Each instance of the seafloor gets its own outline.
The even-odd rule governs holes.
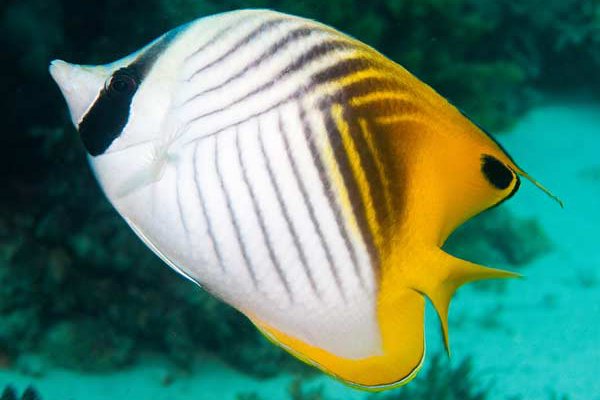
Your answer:
[[[571,399],[594,400],[600,399],[600,272],[600,144],[600,104],[561,101],[531,110],[509,133],[498,138],[520,165],[564,200],[564,209],[527,182],[523,182],[520,192],[504,205],[517,216],[536,217],[553,243],[552,250],[520,269],[525,278],[490,287],[468,287],[460,290],[453,304],[451,319],[452,365],[459,365],[468,355],[472,361],[471,381],[486,390],[487,399]],[[117,372],[97,374],[83,374],[44,365],[43,361],[33,358],[29,370],[0,369],[0,388],[10,382],[20,391],[32,383],[46,400],[146,399],[151,400],[199,399],[204,400],[265,399],[289,399],[288,387],[293,378],[287,375],[261,380],[248,377],[213,359],[202,359],[186,373],[175,371],[170,363],[159,358],[141,359],[134,365]],[[322,385],[324,390],[310,399],[360,399],[368,396],[320,375],[307,380],[306,388]],[[435,314],[429,308],[427,336],[429,356],[442,351]],[[408,385],[429,385],[428,380],[419,380]],[[257,396],[239,396],[254,392]]]

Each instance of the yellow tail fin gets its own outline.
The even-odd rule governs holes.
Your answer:
[[[516,278],[521,276],[516,273],[503,270],[486,267],[464,260],[454,257],[444,252],[440,251],[440,255],[436,264],[426,276],[417,279],[414,289],[420,292],[428,298],[432,303],[438,314],[440,320],[445,348],[450,356],[450,351],[448,327],[448,316],[449,308],[452,297],[458,288],[464,284],[478,280],[504,278]]]

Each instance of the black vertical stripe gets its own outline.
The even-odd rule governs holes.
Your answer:
[[[242,174],[243,182],[249,193],[254,212],[257,218],[259,225],[270,259],[281,282],[291,302],[294,302],[293,294],[288,281],[282,269],[278,259],[274,252],[270,236],[267,230],[264,218],[257,199],[255,191],[249,180],[246,167],[239,144],[239,133],[236,127],[235,134],[235,149]]]
[[[374,147],[378,150],[378,155],[373,155],[374,159],[379,158],[384,168],[384,175],[388,176],[388,186],[386,190],[391,202],[391,209],[395,214],[403,210],[405,203],[405,193],[406,173],[405,166],[389,150],[389,144],[386,140],[390,138],[390,134],[376,134],[376,130],[372,130],[371,135]],[[388,100],[384,108],[385,113],[379,111],[384,102],[374,102],[370,109],[365,106],[357,107],[352,108],[356,114],[356,118],[364,118],[368,125],[374,129],[383,129],[372,123],[376,117],[384,117],[399,116],[405,109],[408,112],[418,112],[419,109],[402,101]],[[351,97],[368,94],[372,82],[363,82],[363,88],[358,85],[353,85],[349,93],[344,90],[344,96]],[[372,88],[373,92],[386,89],[380,88]],[[391,217],[388,210],[387,216]],[[343,99],[339,95],[338,98]]]
[[[364,172],[367,179],[369,193],[379,226],[383,229],[386,225],[387,220],[389,217],[386,207],[386,200],[384,192],[384,183],[378,172],[376,157],[371,150],[363,133],[357,119],[346,105],[343,109],[343,117],[347,122],[351,136],[355,144],[360,162],[360,166]]]
[[[200,206],[204,220],[206,221],[207,232],[209,236],[211,244],[216,255],[220,267],[223,272],[225,272],[225,266],[219,244],[215,236],[211,220],[206,208],[206,204],[205,200],[200,184],[198,173],[197,157],[198,147],[200,142],[197,142],[193,150],[193,175]]]
[[[378,126],[373,126],[369,123],[370,118],[363,113],[359,118],[362,118],[365,124],[365,130],[370,132],[370,138],[372,142],[372,146],[368,146],[368,152],[376,164],[377,171],[374,173],[377,177],[377,184],[382,193],[384,204],[382,205],[385,210],[385,227],[389,227],[392,220],[396,202],[401,197],[396,193],[392,194],[391,188],[393,179],[389,166],[393,164],[393,156],[389,157],[390,153],[389,148],[386,138],[389,139],[389,135],[383,135],[378,133]],[[357,128],[360,132],[360,135],[365,142],[368,140],[366,134],[363,130],[362,125]],[[379,171],[378,164],[380,164],[381,171]]]
[[[262,156],[265,160],[266,167],[271,185],[275,192],[278,203],[298,254],[302,266],[313,291],[319,299],[321,298],[315,279],[311,270],[303,247],[299,237],[280,189],[275,177],[274,168],[271,160],[266,151],[259,118],[259,130],[258,137]]]
[[[215,148],[214,152],[215,158],[215,167],[221,189],[226,201],[226,205],[234,230],[235,235],[243,257],[245,264],[255,288],[258,288],[258,283],[253,265],[249,257],[247,248],[243,240],[238,220],[233,208],[231,197],[225,184],[221,169],[219,158],[219,153],[218,135],[215,139]]]
[[[351,259],[353,265],[353,269],[362,287],[366,289],[367,287],[360,271],[358,260],[357,251],[353,244],[351,243],[349,234],[346,226],[344,222],[342,212],[339,204],[336,199],[336,195],[333,190],[333,186],[329,181],[325,167],[321,158],[319,150],[314,142],[312,129],[306,115],[306,110],[301,105],[300,117],[306,138],[313,161],[318,171],[320,180],[325,194],[336,221],[336,225]],[[335,152],[334,146],[330,144]]]
[[[284,142],[284,146],[287,158],[292,168],[296,184],[297,184],[302,196],[303,201],[308,211],[311,222],[315,229],[320,242],[325,254],[330,272],[331,272],[337,287],[343,299],[347,300],[345,292],[336,268],[331,250],[325,239],[322,229],[318,220],[312,203],[309,198],[308,191],[300,174],[298,166],[292,153],[286,130],[282,118],[281,113],[279,113],[279,130]],[[317,169],[319,168],[315,165]]]
[[[344,59],[337,63],[314,74],[311,78],[311,85],[317,85],[328,82],[336,81],[342,78],[368,69],[374,66],[374,64],[371,60],[361,57],[353,57],[355,58]]]
[[[331,114],[331,104],[324,102],[325,109],[320,111],[323,117],[329,143],[332,149],[342,177],[344,184],[349,196],[353,214],[356,219],[371,260],[372,265],[378,265],[378,254],[368,225],[365,205],[361,197],[360,192],[351,167],[349,158],[343,146],[341,134]],[[342,225],[343,223],[340,209],[340,221]]]
[[[237,125],[241,124],[275,109],[285,104],[293,101],[297,102],[302,101],[305,96],[312,95],[320,83],[312,82],[299,87],[296,91],[284,98],[275,102],[259,111],[243,117],[230,123],[225,126],[207,134],[199,139],[205,139],[225,131]],[[349,85],[343,89],[340,89],[326,98],[327,102],[340,98],[342,91],[347,98],[363,95],[380,90],[398,89],[396,83],[393,79],[369,78],[368,77]],[[186,122],[186,127],[206,117],[222,112],[256,94],[273,86],[277,83],[284,77],[285,73],[268,82],[261,87],[218,109],[212,110],[192,118]],[[192,97],[185,102],[191,101],[196,97]],[[318,107],[322,107],[321,103]]]

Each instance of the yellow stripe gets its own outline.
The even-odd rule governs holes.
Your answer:
[[[399,86],[401,85],[401,81],[396,78],[389,70],[383,69],[380,65],[376,65],[375,61],[373,66],[366,69],[351,73],[335,80],[332,80],[325,83],[321,83],[318,87],[314,89],[314,93],[317,97],[325,95],[333,95],[346,87],[366,79],[376,78],[392,82]],[[358,52],[357,53],[353,53],[351,57],[345,58],[339,61],[347,61],[360,60],[371,61],[373,58]]]
[[[423,118],[421,118],[415,114],[403,114],[401,115],[384,116],[375,118],[375,122],[379,124],[385,125],[389,125],[398,123],[403,122],[421,122]]]
[[[368,226],[373,237],[374,243],[378,250],[382,250],[384,241],[381,232],[381,228],[378,222],[370,190],[369,183],[364,170],[362,167],[359,154],[354,141],[351,136],[349,127],[343,116],[343,107],[339,104],[334,104],[331,108],[331,113],[333,117],[341,136],[344,149],[348,157],[353,174],[356,180],[365,209]]]
[[[375,144],[367,122],[365,119],[361,118],[359,122],[363,136],[367,144],[375,162],[378,176],[383,185],[383,189],[387,212],[389,217],[391,218],[393,214],[393,207],[390,188],[390,182],[385,171],[385,167],[383,163],[381,153]]]
[[[331,175],[332,183],[339,195],[340,203],[341,208],[346,220],[349,222],[350,229],[356,234],[360,232],[357,221],[353,212],[349,194],[345,185],[344,180],[336,160],[332,146],[327,137],[327,135],[318,135],[320,136],[324,136],[325,143],[321,146],[322,150],[323,161]]]
[[[402,93],[397,91],[381,91],[377,92],[372,92],[366,95],[362,96],[355,97],[349,100],[351,105],[357,107],[365,105],[371,103],[380,101],[393,100],[411,100],[413,96],[412,96],[407,92]]]
[[[392,81],[398,83],[396,79],[387,71],[379,70],[375,68],[370,68],[356,72],[351,73],[334,81],[330,84],[324,84],[321,86],[323,90],[329,94],[333,93],[352,85],[368,79],[378,79]]]
[[[373,78],[379,78],[386,79],[390,80],[391,77],[388,71],[383,71],[373,68],[369,68],[364,70],[358,71],[347,75],[335,81],[339,86],[344,87],[349,86],[362,80]]]

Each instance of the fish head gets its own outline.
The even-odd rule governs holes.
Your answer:
[[[66,62],[62,60],[55,60],[51,62],[49,69],[50,74],[58,86],[67,103],[72,121],[75,127],[78,127],[80,122],[98,97],[107,80],[111,76],[112,71],[104,66],[79,65]]]
[[[49,68],[50,74],[59,87],[67,103],[72,121],[80,135],[93,170],[109,198],[120,197],[156,179],[159,169],[157,153],[168,130],[165,126],[169,114],[177,67],[173,65],[173,57],[162,57],[178,32],[169,32],[138,51],[112,63],[94,66],[73,64],[60,60],[52,61]]]

